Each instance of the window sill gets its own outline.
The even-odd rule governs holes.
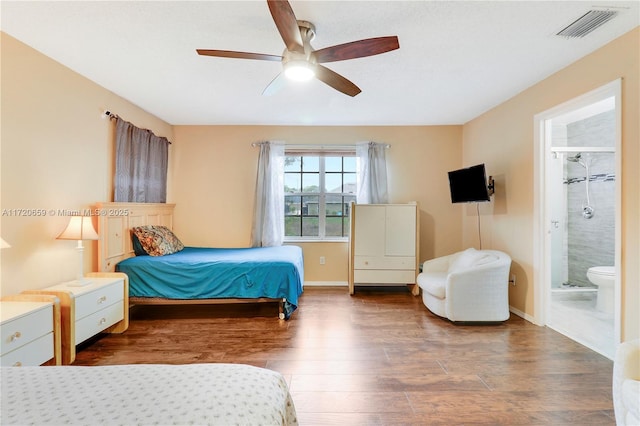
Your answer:
[[[308,243],[348,243],[349,241],[350,240],[346,239],[340,238],[342,239],[321,239],[323,240],[317,239],[286,239],[282,242],[285,244]]]

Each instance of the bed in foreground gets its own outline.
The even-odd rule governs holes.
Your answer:
[[[114,425],[185,424],[232,425],[298,425],[295,408],[283,376],[275,371],[242,364],[200,364],[178,365],[138,364],[90,367],[71,366],[53,367],[2,367],[2,425],[51,424]]]

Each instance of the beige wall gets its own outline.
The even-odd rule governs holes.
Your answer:
[[[421,225],[421,260],[427,259],[459,250],[462,236],[460,226],[462,207],[450,203],[446,172],[461,165],[462,126],[369,127],[242,126],[175,126],[173,200],[177,203],[175,230],[187,245],[234,247],[248,246],[250,241],[258,149],[251,146],[252,142],[263,140],[279,140],[294,144],[352,144],[359,141],[372,140],[391,144],[388,154],[388,174],[391,203],[417,201],[420,207]],[[304,243],[305,267],[305,279],[309,281],[336,282],[347,282],[347,243]],[[319,256],[326,256],[326,265],[319,265]]]
[[[113,142],[113,123],[101,117],[103,110],[109,109],[140,127],[147,128],[174,141],[170,149],[169,201],[176,202],[176,231],[189,245],[244,246],[249,245],[258,149],[250,147],[252,142],[269,139],[299,144],[347,144],[365,140],[388,141],[392,146],[388,153],[391,202],[418,201],[421,212],[421,260],[459,250],[462,237],[460,225],[461,208],[449,203],[446,171],[461,166],[462,126],[369,127],[191,126],[171,126],[2,32],[2,106],[1,209],[45,209],[45,217],[2,216],[2,237],[12,244],[12,248],[1,252],[2,294],[14,294],[26,289],[37,289],[74,278],[78,266],[74,241],[54,240],[68,220],[57,214],[57,210],[76,210],[88,207],[95,201],[112,200]],[[307,281],[347,282],[347,243],[303,243]],[[95,243],[85,242],[85,270],[96,269]],[[319,265],[319,256],[326,256],[326,265]]]
[[[640,337],[640,261],[640,146],[639,117],[640,69],[639,65],[640,47],[640,29],[636,29],[528,89],[506,102],[464,125],[463,134],[463,163],[468,164],[486,161],[489,173],[497,175],[496,202],[482,206],[483,243],[511,254],[514,264],[513,269],[517,275],[517,285],[510,288],[510,304],[529,315],[534,315],[533,253],[533,191],[534,115],[599,87],[611,81],[622,78],[622,172],[620,177],[622,185],[622,281],[623,293],[622,340]],[[474,245],[477,240],[477,225],[474,213],[464,216],[464,245]]]
[[[100,117],[106,107],[140,127],[152,129],[156,134],[173,138],[171,126],[85,78],[80,76],[4,33],[0,33],[2,58],[1,67],[1,176],[0,209],[44,209],[46,216],[36,217],[12,216],[3,215],[1,219],[1,236],[13,246],[1,251],[1,294],[14,294],[27,289],[37,289],[75,278],[78,261],[75,241],[55,240],[56,235],[66,226],[68,218],[57,215],[57,209],[76,210],[85,208],[97,201],[110,200],[112,189],[113,151],[113,123]],[[94,244],[87,242],[85,252],[85,271],[93,266]]]

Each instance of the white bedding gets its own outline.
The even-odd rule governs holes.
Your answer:
[[[200,364],[178,365],[138,364],[90,367],[70,366],[18,367],[3,367],[1,373],[1,425],[49,424],[116,425],[178,424],[243,425],[297,425],[295,408],[283,376],[275,371],[241,364]]]

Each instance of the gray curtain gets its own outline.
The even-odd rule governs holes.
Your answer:
[[[260,148],[256,186],[254,219],[252,231],[252,247],[281,246],[284,238],[284,144],[277,142],[262,142],[258,144]]]
[[[356,144],[356,154],[358,158],[359,171],[357,181],[357,202],[360,204],[386,204],[388,201],[386,154],[387,144],[371,142],[364,142]]]
[[[125,202],[162,203],[166,202],[166,197],[168,158],[168,147],[170,143],[166,138],[156,136],[149,130],[141,129],[118,117],[116,128],[116,157],[114,187],[114,202]]]

